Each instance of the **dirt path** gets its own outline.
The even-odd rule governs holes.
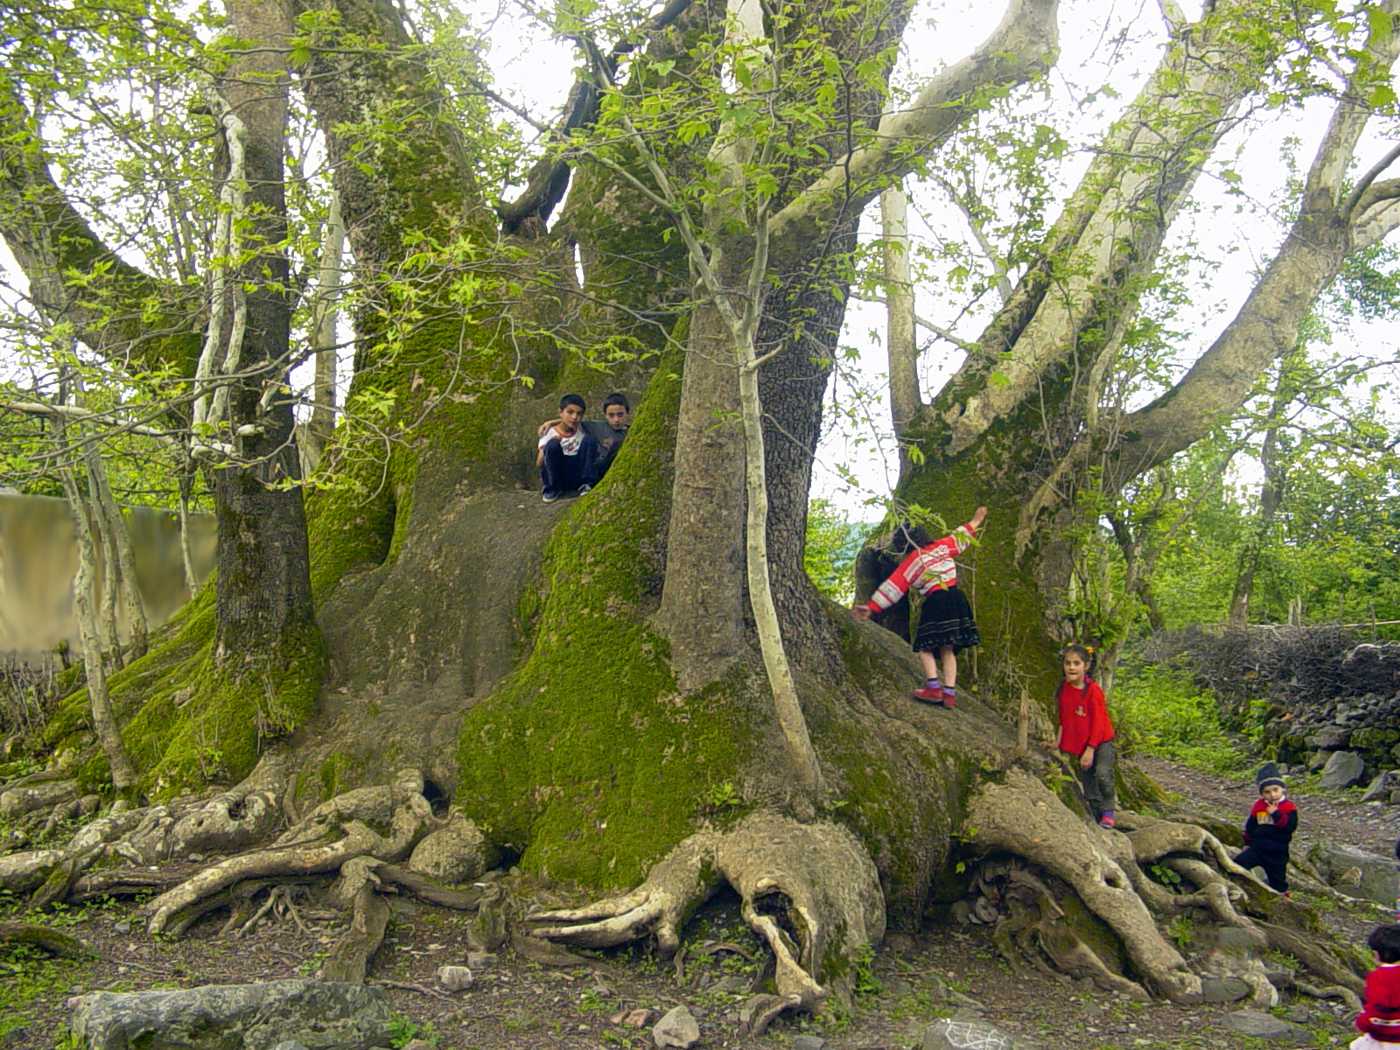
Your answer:
[[[384,986],[401,1021],[395,1046],[422,1037],[438,1050],[653,1048],[650,1024],[673,1005],[685,1004],[701,1023],[701,1050],[788,1050],[800,1034],[824,1041],[822,1050],[892,1050],[919,1046],[930,1023],[943,1016],[982,1017],[1039,1050],[1177,1050],[1253,1046],[1219,1026],[1233,1005],[1189,1007],[1141,1002],[1096,990],[1090,983],[1012,969],[996,954],[987,927],[961,927],[935,914],[919,935],[893,934],[860,975],[853,1008],[831,1007],[822,1017],[780,1022],[769,1036],[755,1040],[738,1035],[739,1011],[761,973],[745,956],[715,946],[730,942],[760,956],[731,896],[706,906],[688,928],[683,976],[644,950],[594,956],[570,970],[546,969],[505,952],[476,971],[476,984],[460,994],[441,993],[434,978],[439,965],[464,963],[468,916],[395,899],[388,939],[373,965],[370,983]],[[0,1050],[64,1048],[67,996],[99,989],[123,990],[279,979],[313,974],[340,930],[341,919],[267,925],[244,939],[219,934],[222,916],[203,922],[181,941],[154,941],[142,931],[141,918],[127,906],[112,904],[57,911],[46,918],[96,947],[102,960],[85,964],[0,955]],[[1351,802],[1303,798],[1303,832],[1379,849],[1394,840],[1394,817]],[[1233,820],[1252,796],[1254,787],[1151,759],[1143,764],[1163,785],[1202,809]],[[1339,1006],[1302,999],[1279,1009],[1304,1027],[1306,1038],[1271,1045],[1346,1046],[1351,1015]],[[1352,915],[1330,909],[1329,920],[1353,933],[1384,917],[1372,911]],[[1188,956],[1195,952],[1189,925],[1175,930]],[[649,1010],[647,1023],[632,1027],[625,1013]],[[0,901],[0,919],[14,915],[15,903]]]
[[[1305,848],[1316,842],[1350,844],[1384,856],[1392,856],[1400,829],[1400,807],[1377,803],[1365,804],[1328,794],[1314,794],[1295,789],[1289,793],[1299,808],[1298,838]],[[1207,810],[1215,816],[1241,824],[1257,794],[1253,779],[1228,779],[1162,759],[1143,757],[1134,761],[1166,789],[1178,795],[1191,807]]]

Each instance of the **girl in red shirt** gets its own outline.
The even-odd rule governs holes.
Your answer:
[[[1377,927],[1368,937],[1367,944],[1377,955],[1378,965],[1366,978],[1362,1012],[1355,1018],[1355,1027],[1363,1034],[1350,1044],[1353,1050],[1372,1050],[1376,1048],[1400,1045],[1400,923]]]
[[[1114,728],[1108,714],[1104,695],[1099,685],[1089,677],[1090,653],[1085,646],[1074,644],[1067,647],[1062,654],[1064,677],[1057,694],[1060,729],[1058,748],[1078,760],[1081,783],[1095,820],[1104,828],[1115,827],[1116,792],[1115,783],[1116,752]]]

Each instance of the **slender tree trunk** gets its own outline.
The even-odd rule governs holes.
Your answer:
[[[121,583],[115,544],[115,539],[101,503],[98,478],[105,470],[95,446],[88,448],[83,457],[87,486],[87,494],[84,511],[89,517],[95,547],[100,552],[102,565],[102,598],[99,615],[99,622],[104,645],[114,670],[124,668],[126,662],[119,627],[118,608]]]
[[[73,522],[78,551],[78,566],[74,580],[74,602],[83,652],[92,721],[99,744],[108,760],[113,786],[119,793],[126,790],[135,782],[135,772],[125,751],[118,726],[111,706],[102,651],[101,634],[94,592],[97,546],[93,536],[92,518],[101,516],[95,507],[91,517],[73,467],[65,464],[60,470],[60,477]],[[66,442],[66,428],[61,415],[55,418],[56,444],[61,448]]]
[[[910,261],[910,244],[907,215],[907,198],[901,185],[893,185],[882,194],[883,252],[887,322],[886,334],[890,401],[894,434],[899,446],[899,478],[902,482],[909,474],[911,463],[906,444],[908,429],[921,407],[917,373],[917,347],[915,337],[915,306]]]
[[[316,470],[334,429],[337,398],[336,382],[338,297],[341,284],[341,272],[345,234],[339,195],[333,192],[322,243],[313,316],[313,338],[315,350],[315,368],[312,415],[303,430],[301,444],[303,476],[308,476]]]
[[[298,633],[314,625],[306,532],[293,435],[294,420],[290,399],[274,394],[266,403],[263,394],[286,380],[291,308],[287,297],[286,210],[283,178],[287,107],[284,43],[291,34],[291,12],[287,0],[227,0],[231,30],[240,38],[267,44],[238,57],[217,85],[226,107],[221,123],[224,145],[219,180],[243,179],[246,215],[241,216],[243,256],[229,285],[230,344],[224,356],[252,377],[229,385],[227,424],[241,464],[213,470],[215,506],[218,523],[216,659],[222,662],[275,655],[289,633]]]
[[[180,546],[184,576],[187,589],[192,598],[199,588],[199,580],[194,568],[190,532],[190,524],[189,511],[196,469],[194,462],[189,457],[186,449],[185,457],[178,469],[178,505]]]
[[[100,512],[107,553],[116,566],[121,605],[127,622],[128,643],[126,649],[126,657],[133,660],[143,656],[148,648],[148,623],[136,575],[134,551],[125,518],[113,495],[105,465],[93,449],[89,463],[89,483],[94,483],[95,505]]]
[[[1291,381],[1303,349],[1299,345],[1280,362],[1271,401],[1270,414],[1262,445],[1260,459],[1264,474],[1260,492],[1258,513],[1248,529],[1240,552],[1236,577],[1231,600],[1228,621],[1232,627],[1242,628],[1248,625],[1253,587],[1263,550],[1283,500],[1287,477],[1287,465],[1280,449],[1280,429],[1283,414],[1296,394],[1296,383]]]

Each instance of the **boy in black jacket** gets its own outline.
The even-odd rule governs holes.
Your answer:
[[[1285,796],[1285,783],[1274,763],[1266,763],[1258,773],[1259,797],[1253,805],[1244,827],[1245,849],[1234,858],[1245,869],[1264,867],[1270,887],[1279,893],[1288,894],[1287,867],[1290,843],[1297,826],[1298,814],[1296,805]]]

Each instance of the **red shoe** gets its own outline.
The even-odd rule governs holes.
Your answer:
[[[942,688],[942,703],[947,709],[952,709],[956,707],[956,701],[957,693],[956,689],[945,685]]]
[[[1111,814],[1104,814],[1098,821],[1099,826],[1104,828],[1111,829],[1116,828],[1116,818]]]
[[[925,686],[914,690],[912,695],[916,699],[924,702],[935,703],[943,703],[943,691],[941,687],[929,687]]]

